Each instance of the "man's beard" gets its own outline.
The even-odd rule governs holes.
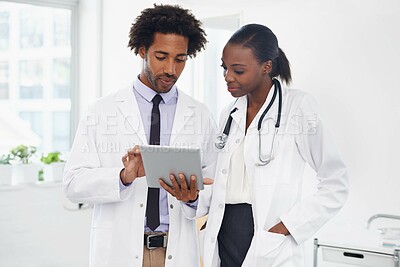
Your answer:
[[[152,89],[159,93],[165,93],[170,91],[173,86],[176,82],[177,81],[177,77],[174,75],[170,75],[166,74],[155,76],[148,67],[145,67],[144,72],[147,79],[153,88]],[[173,81],[172,85],[169,88],[165,89],[159,84],[159,80],[163,78],[172,79]]]

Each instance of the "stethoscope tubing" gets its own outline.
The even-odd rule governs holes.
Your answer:
[[[282,105],[282,91],[280,83],[276,78],[272,79],[275,88],[274,93],[268,105],[263,112],[258,121],[257,128],[259,132],[261,131],[262,123],[265,116],[272,106],[275,100],[277,93],[278,95],[278,109],[277,120],[275,124],[275,132],[279,129],[280,125]],[[232,114],[238,110],[236,106],[235,108],[230,111],[229,116],[227,120],[224,128],[223,133],[218,136],[215,142],[215,146],[219,149],[221,149],[225,147],[229,134],[232,122],[233,119]]]
[[[273,83],[275,86],[274,94],[273,95],[271,100],[268,105],[263,112],[258,121],[258,125],[257,128],[259,132],[261,129],[262,123],[265,116],[270,109],[274,102],[277,94],[278,92],[278,111],[277,120],[275,126],[275,128],[279,128],[280,124],[281,115],[282,103],[282,91],[280,83],[277,79],[273,79]]]

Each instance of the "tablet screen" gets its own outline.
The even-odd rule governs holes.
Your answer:
[[[153,187],[160,188],[159,180],[160,178],[168,185],[172,186],[169,176],[170,174],[174,174],[176,178],[179,173],[184,173],[189,188],[190,185],[190,175],[196,175],[197,179],[197,187],[200,191],[204,188],[201,164],[200,148],[175,147],[151,145],[140,145],[140,149],[142,156],[147,182],[149,187]],[[179,183],[179,179],[177,179],[178,185]]]

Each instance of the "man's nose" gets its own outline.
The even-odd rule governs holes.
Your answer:
[[[164,73],[165,73],[171,76],[176,74],[176,64],[174,60],[170,60],[168,61],[167,61],[164,67]]]

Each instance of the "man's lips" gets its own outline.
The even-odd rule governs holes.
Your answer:
[[[173,84],[176,80],[174,78],[170,78],[163,77],[159,78],[159,79],[162,84],[169,85]]]

